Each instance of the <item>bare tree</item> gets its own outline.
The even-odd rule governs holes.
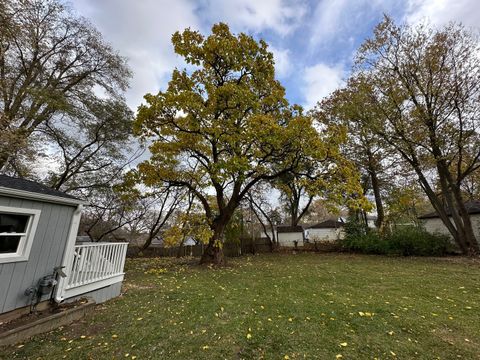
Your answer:
[[[261,225],[265,235],[269,240],[271,252],[278,243],[275,229],[276,225],[275,220],[272,215],[274,209],[270,202],[269,202],[265,193],[266,189],[263,187],[258,186],[249,192],[247,196],[247,200],[255,216]]]
[[[0,112],[2,119],[0,123],[0,169],[5,168],[11,159],[28,144],[28,139],[36,129],[56,115],[69,111],[93,96],[94,91],[103,90],[106,94],[116,96],[126,88],[130,72],[124,59],[117,54],[102,38],[101,34],[82,18],[74,16],[65,5],[56,0],[3,0],[0,7],[0,86]]]
[[[72,114],[59,116],[48,120],[38,128],[38,132],[42,134],[50,145],[48,157],[56,160],[57,166],[50,171],[44,182],[55,189],[70,192],[83,193],[94,187],[110,187],[121,175],[123,170],[143,153],[144,149],[130,138],[133,114],[123,100],[109,99],[104,100],[94,98],[86,102],[81,109],[76,109]],[[72,129],[71,124],[75,124]]]
[[[406,164],[415,172],[422,187],[443,223],[464,253],[478,253],[479,247],[473,231],[470,216],[465,206],[461,187],[465,179],[480,168],[480,60],[478,56],[480,45],[477,35],[464,29],[461,25],[451,24],[439,29],[433,29],[423,24],[416,26],[397,26],[387,17],[376,28],[372,39],[367,40],[359,50],[357,58],[357,73],[351,93],[352,97],[362,94],[364,100],[360,106],[378,115],[366,124],[400,155]]]

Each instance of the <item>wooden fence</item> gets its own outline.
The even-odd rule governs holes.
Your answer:
[[[127,256],[132,257],[140,255],[148,257],[176,257],[178,256],[183,257],[187,256],[200,257],[203,253],[204,249],[206,245],[201,244],[191,246],[173,247],[149,247],[148,249],[141,251],[138,248],[130,247]],[[235,257],[240,256],[243,254],[251,254],[267,252],[271,251],[268,239],[264,238],[258,238],[254,239],[248,238],[250,239],[242,239],[237,243],[226,243],[223,248],[225,256],[230,257]]]

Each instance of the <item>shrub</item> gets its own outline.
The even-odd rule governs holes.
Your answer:
[[[448,254],[451,250],[451,243],[448,237],[443,235],[429,233],[422,229],[417,227],[406,227],[408,228],[396,229],[391,234],[381,235],[375,231],[371,231],[365,234],[348,234],[341,242],[342,249],[347,251],[370,254],[397,255],[404,256],[438,256]]]
[[[444,235],[430,233],[419,227],[405,227],[407,228],[397,229],[387,236],[387,241],[389,244],[389,253],[398,255],[409,256],[413,255],[422,256],[435,256],[444,255],[451,251],[451,243],[448,237]]]
[[[368,232],[366,230],[365,224],[362,223],[357,219],[353,217],[349,217],[347,221],[344,226],[344,231],[346,235],[346,237],[355,237],[364,235]]]
[[[354,252],[373,254],[386,254],[387,252],[385,246],[386,245],[384,239],[375,231],[364,234],[354,234],[356,235],[347,234],[343,240],[341,240],[341,245],[344,250]]]

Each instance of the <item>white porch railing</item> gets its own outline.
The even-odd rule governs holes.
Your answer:
[[[65,293],[66,298],[78,295],[104,287],[123,280],[123,271],[128,243],[93,243],[89,244],[75,245],[73,257],[66,272],[67,276],[66,280]]]

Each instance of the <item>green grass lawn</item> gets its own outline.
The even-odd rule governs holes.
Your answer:
[[[0,349],[0,359],[63,359],[305,359],[480,359],[480,261],[465,259],[390,258],[386,257],[328,254],[266,255],[230,259],[228,268],[210,269],[172,259],[137,259],[128,261],[124,295],[98,307],[94,313],[78,323],[35,338],[21,345]]]

